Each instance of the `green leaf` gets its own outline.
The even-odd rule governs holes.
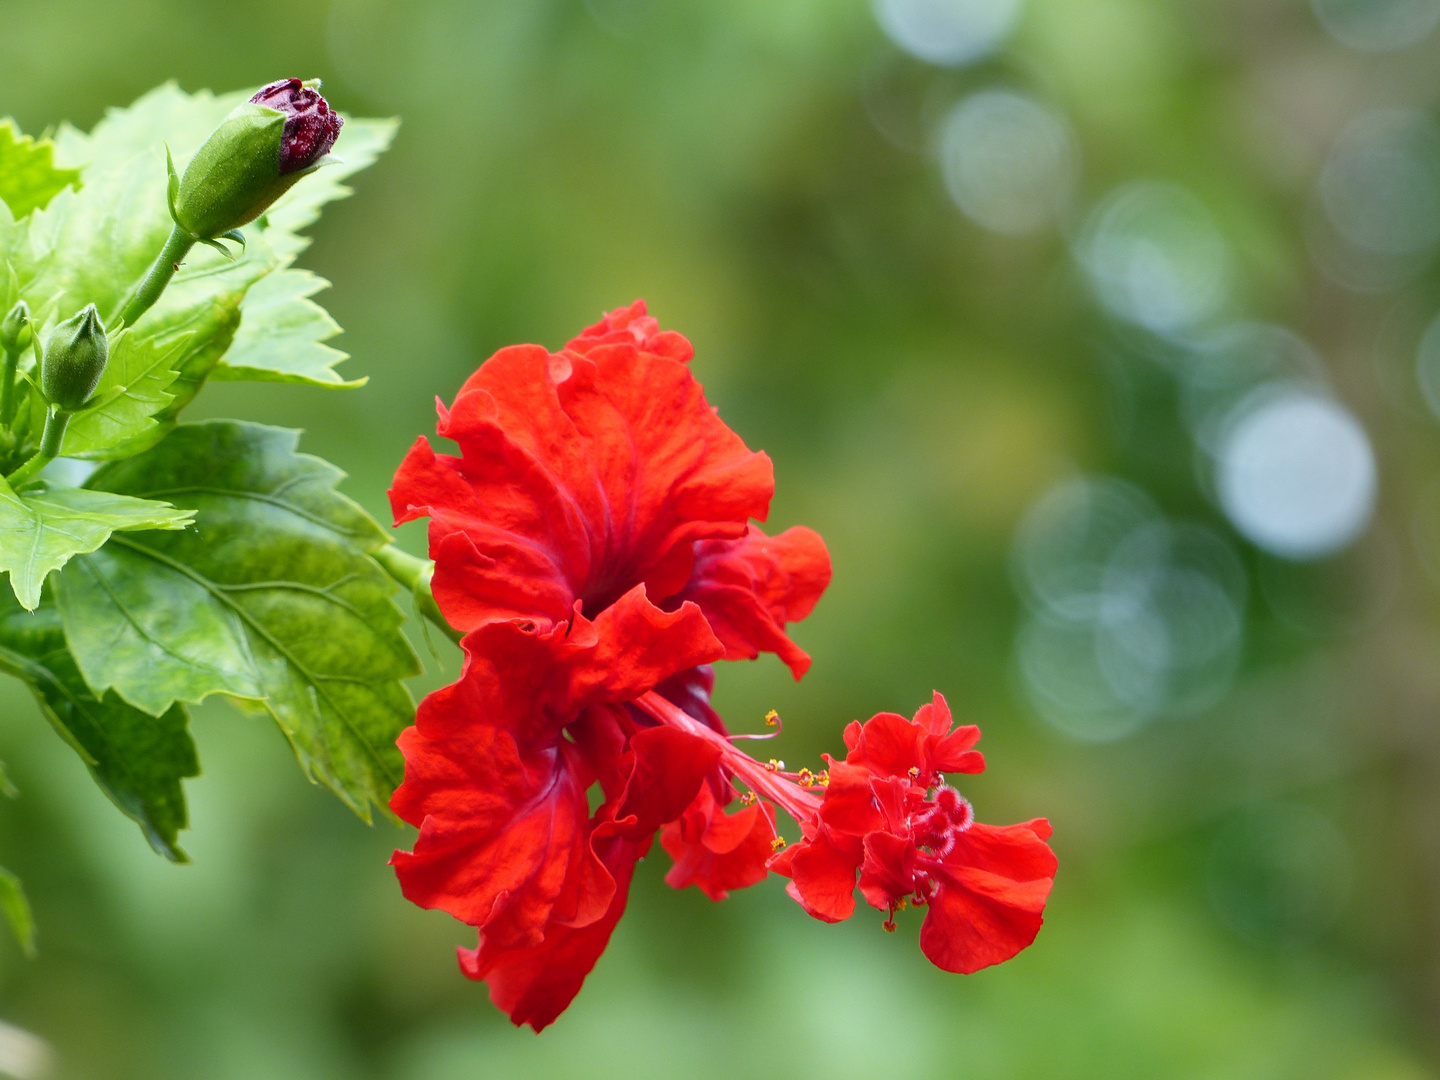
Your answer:
[[[186,350],[187,337],[168,337],[168,345],[155,338],[138,339],[128,328],[110,337],[110,358],[96,390],[97,397],[116,394],[100,405],[75,415],[69,422],[61,452],[67,456],[98,456],[108,449],[141,439],[160,425],[153,417],[167,408],[175,398],[167,389],[177,378],[176,364]]]
[[[8,206],[14,218],[22,218],[33,210],[43,207],[66,186],[78,184],[81,174],[76,170],[56,168],[53,162],[53,144],[48,140],[37,141],[31,136],[22,136],[12,119],[0,120],[0,197]]]
[[[168,83],[123,109],[111,110],[89,135],[65,125],[55,139],[55,156],[62,166],[81,169],[83,187],[61,192],[44,208],[19,221],[0,205],[0,260],[9,260],[18,274],[21,295],[38,311],[49,302],[62,318],[94,301],[110,327],[126,294],[163,246],[172,224],[167,206],[166,144],[181,169],[228,111],[249,94],[186,94]],[[87,451],[87,456],[113,458],[140,452],[162,437],[228,350],[244,321],[250,354],[229,376],[251,369],[264,373],[253,377],[343,385],[329,368],[339,357],[322,345],[335,326],[310,299],[312,279],[288,282],[252,305],[245,305],[247,293],[268,275],[285,268],[309,242],[296,232],[311,225],[325,203],[350,193],[342,180],[372,162],[394,136],[394,121],[348,120],[334,150],[345,159],[303,178],[258,222],[244,230],[246,245],[233,262],[201,245],[193,249],[156,305],[137,320],[136,333],[166,346],[184,338],[184,349],[171,365],[179,374],[167,389],[173,400],[153,417],[156,423],[122,442]],[[305,336],[283,349],[274,344],[280,335],[299,328]]]
[[[115,531],[183,529],[192,522],[192,512],[165,503],[79,488],[58,488],[17,493],[0,478],[0,570],[9,572],[14,593],[24,609],[34,610],[39,603],[42,584],[50,572],[63,566],[73,555],[96,551]]]
[[[182,162],[198,147],[231,109],[249,96],[243,90],[216,96],[206,89],[190,95],[180,89],[175,82],[169,81],[147,92],[127,107],[107,109],[105,117],[87,134],[63,122],[55,136],[56,157],[61,164],[72,168],[106,170],[167,142],[175,150],[177,162]]]
[[[400,629],[404,617],[392,599],[396,586],[368,555],[388,541],[384,532],[359,507],[333,490],[343,474],[322,460],[295,452],[298,432],[252,424],[220,421],[178,427],[144,455],[103,467],[89,482],[93,488],[148,499],[163,498],[196,512],[196,531],[115,536],[99,551],[74,558],[56,580],[66,637],[87,683],[98,691],[112,689],[128,702],[152,714],[217,693],[263,705],[284,730],[307,774],[322,781],[368,821],[371,801],[383,808],[403,772],[394,739],[413,720],[413,703],[401,680],[418,673],[418,661]]]
[[[85,763],[98,785],[122,812],[137,822],[152,848],[174,862],[188,861],[176,843],[179,830],[187,826],[187,811],[181,781],[200,772],[184,706],[175,705],[157,718],[132,707],[111,693],[98,698],[85,683],[67,648],[58,608],[47,590],[45,600],[36,612],[25,612],[9,595],[0,595],[0,668],[23,680],[35,695],[45,717]]]
[[[344,388],[362,386],[368,379],[345,381],[332,369],[348,355],[323,343],[340,332],[340,328],[325,310],[308,298],[330,285],[327,281],[305,270],[287,269],[273,273],[253,287],[242,304],[243,320],[229,351],[210,376],[218,380],[274,381]]]
[[[35,926],[32,912],[19,878],[7,869],[0,867],[0,907],[26,957],[32,958],[36,955]]]

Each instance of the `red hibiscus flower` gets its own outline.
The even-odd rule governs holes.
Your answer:
[[[977,824],[942,774],[983,769],[975,728],[954,729],[940,697],[912,721],[887,713],[845,731],[850,757],[819,775],[758,762],[739,750],[709,703],[714,661],[776,653],[799,679],[811,661],[784,631],[811,611],[830,579],[829,555],[817,533],[797,527],[771,538],[750,522],[766,513],[772,490],[770,463],[721,422],[686,365],[693,351],[683,336],[662,330],[640,302],[607,315],[554,355],[537,345],[505,348],[483,364],[440,417],[439,434],[458,443],[459,455],[440,455],[421,437],[402,464],[390,495],[398,523],[428,515],[436,600],[449,623],[464,631],[465,666],[458,682],[428,696],[400,741],[407,771],[391,807],[420,831],[413,849],[392,859],[405,895],[420,906],[441,908],[479,930],[477,949],[459,951],[462,971],[486,982],[495,1005],[538,1031],[553,1021],[577,993],[624,911],[634,867],[657,835],[675,863],[666,879],[676,889],[694,885],[715,901],[763,879],[772,868],[792,878],[790,891],[814,916],[836,920],[854,911],[854,889],[891,914],[908,901],[929,906],[921,947],[942,968],[967,971],[1006,958],[1033,939],[1054,869],[1042,822],[1000,830]],[[776,807],[800,823],[802,841],[777,856]]]
[[[712,661],[777,652],[799,678],[810,662],[783,629],[809,613],[830,579],[829,556],[817,533],[800,527],[770,538],[748,520],[765,515],[773,488],[769,458],[751,451],[715,414],[687,366],[690,344],[646,315],[643,302],[610,314],[556,355],[536,345],[503,349],[482,366],[440,416],[439,433],[459,444],[459,456],[437,455],[422,436],[402,464],[390,495],[398,522],[429,515],[436,599],[449,623],[468,632],[461,681],[428,697],[401,742],[407,777],[391,803],[398,815],[422,829],[412,852],[397,852],[394,861],[406,897],[423,906],[441,908],[481,930],[480,949],[461,961],[518,1023],[547,1024],[572,998],[623,908],[631,867],[661,825],[681,817],[708,779],[703,810],[722,830],[734,791],[720,765],[724,727],[708,705]],[[725,849],[723,869],[697,868],[696,883],[763,879],[774,820],[764,816],[764,836],[742,810],[751,841]],[[657,688],[717,740],[667,727],[631,703]],[[605,803],[590,815],[587,792],[597,782]]]

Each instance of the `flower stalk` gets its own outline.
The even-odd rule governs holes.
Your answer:
[[[179,268],[180,264],[197,241],[177,224],[173,227],[162,249],[143,277],[138,281],[127,296],[118,314],[119,325],[133,326],[144,313],[155,304]]]
[[[52,406],[47,415],[39,449],[34,455],[7,477],[6,481],[14,491],[34,478],[41,470],[59,455],[67,427],[73,412]]]
[[[433,595],[432,582],[434,571],[434,564],[431,560],[418,558],[403,551],[396,544],[390,543],[373,553],[373,557],[392,579],[411,592],[419,612],[458,645],[463,635],[446,621]]]
[[[15,382],[20,354],[33,338],[33,327],[28,306],[24,300],[20,300],[9,310],[0,326],[0,346],[3,350],[3,371],[0,375],[0,423],[8,430],[13,423],[16,409]]]

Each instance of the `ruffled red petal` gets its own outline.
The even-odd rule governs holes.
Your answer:
[[[590,623],[577,613],[571,625],[539,629],[521,622],[487,624],[466,637],[467,662],[459,682],[429,695],[418,709],[416,726],[401,734],[407,776],[391,801],[395,812],[421,830],[412,852],[397,852],[392,860],[406,896],[422,907],[438,907],[482,929],[499,945],[534,943],[549,919],[581,925],[600,916],[609,904],[615,885],[592,854],[587,788],[597,776],[626,777],[618,812],[603,827],[645,836],[684,810],[719,757],[712,743],[670,728],[638,733],[629,743],[627,764],[614,760],[624,741],[596,737],[586,746],[560,738],[561,729],[587,709],[634,699],[663,679],[713,657],[720,649],[698,609],[688,604],[669,614],[652,606],[638,587]]]
[[[861,838],[834,834],[822,824],[814,836],[798,843],[784,863],[771,862],[770,868],[778,873],[787,871],[792,880],[786,891],[812,916],[825,922],[839,922],[851,916],[855,908],[854,892],[857,872],[863,860],[863,847]]]
[[[676,594],[691,575],[694,541],[740,537],[749,518],[764,519],[773,487],[771,463],[763,453],[753,453],[717,416],[685,364],[626,345],[610,344],[554,358],[540,346],[516,346],[496,352],[465,384],[450,410],[441,410],[440,434],[459,443],[461,456],[436,455],[424,440],[417,442],[397,473],[390,495],[397,523],[429,515],[435,596],[448,621],[463,630],[511,617],[564,620],[577,599],[592,616],[640,583],[657,602]]]
[[[705,778],[719,764],[720,752],[713,744],[696,736],[668,727],[655,727],[639,731],[629,740],[633,765],[623,794],[613,812],[613,818],[599,827],[604,830],[612,830],[635,839],[648,839],[663,825],[680,817],[701,791],[708,793],[708,788],[702,787]]]
[[[872,775],[868,769],[831,759],[827,756],[829,780],[819,812],[820,818],[831,832],[856,837],[860,837],[885,826],[871,786]]]
[[[468,978],[486,981],[491,1001],[518,1026],[529,1024],[537,1033],[554,1021],[575,997],[598,960],[625,908],[635,865],[650,843],[611,837],[601,855],[604,865],[616,883],[613,897],[602,917],[580,928],[551,924],[538,944],[517,948],[500,946],[482,931],[477,949],[456,949],[461,970]]]
[[[887,832],[873,832],[864,838],[864,857],[858,884],[861,893],[872,906],[882,910],[895,906],[905,897],[915,891],[915,877],[916,847],[908,838]]]
[[[512,733],[500,727],[461,723],[444,734],[427,737],[414,727],[403,732],[399,742],[407,760],[405,781],[391,803],[396,812],[422,829],[412,852],[397,851],[392,858],[404,896],[423,908],[438,908],[476,927],[493,926],[492,934],[508,944],[537,942],[558,902],[573,916],[599,915],[610,902],[610,887],[583,863],[590,859],[586,769],[576,750],[567,744],[522,755]],[[591,887],[582,896],[582,880]]]
[[[905,777],[913,768],[917,777],[928,779],[935,773],[978,773],[984,770],[984,755],[971,749],[980,739],[980,728],[970,725],[951,729],[951,712],[943,696],[936,691],[931,702],[921,707],[913,721],[893,713],[879,713],[860,726],[852,738],[850,728],[846,730],[847,762],[868,767],[880,775]]]
[[[775,652],[798,679],[810,668],[810,657],[785,635],[785,625],[807,617],[832,578],[829,552],[820,536],[808,528],[794,527],[772,538],[752,524],[740,539],[703,541],[696,545],[694,566],[689,582],[675,599],[693,601],[700,607],[726,650],[726,660],[754,659],[762,652]]]
[[[920,938],[921,950],[936,965],[947,971],[970,973],[1009,959],[1032,943],[1043,922],[1043,913],[1056,869],[1056,858],[1044,839],[1049,835],[1048,821],[1002,827],[975,824],[963,834],[946,861],[938,893],[931,900]]]
[[[584,355],[601,345],[631,344],[643,351],[666,357],[684,363],[693,358],[694,351],[689,341],[678,332],[661,330],[658,320],[648,315],[645,300],[639,299],[629,306],[615,309],[567,343],[566,348]]]
[[[665,879],[672,888],[682,889],[694,883],[712,901],[724,900],[732,890],[756,884],[767,876],[767,863],[773,853],[774,811],[767,803],[757,803],[729,815],[716,801],[710,787],[701,787],[694,801],[681,817],[667,825],[660,834],[661,844],[675,862]]]

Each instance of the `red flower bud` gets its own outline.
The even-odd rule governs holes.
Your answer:
[[[192,238],[209,243],[256,219],[299,179],[320,166],[339,133],[342,122],[317,91],[318,82],[304,83],[298,79],[284,79],[271,84],[229,113],[191,159],[182,178],[172,174],[170,192],[171,213],[177,225]]]
[[[286,118],[279,152],[278,171],[281,176],[309,167],[332,148],[343,123],[341,117],[333,111],[320,93],[297,78],[277,80],[263,88],[250,99],[251,103],[265,106],[283,113]]]

